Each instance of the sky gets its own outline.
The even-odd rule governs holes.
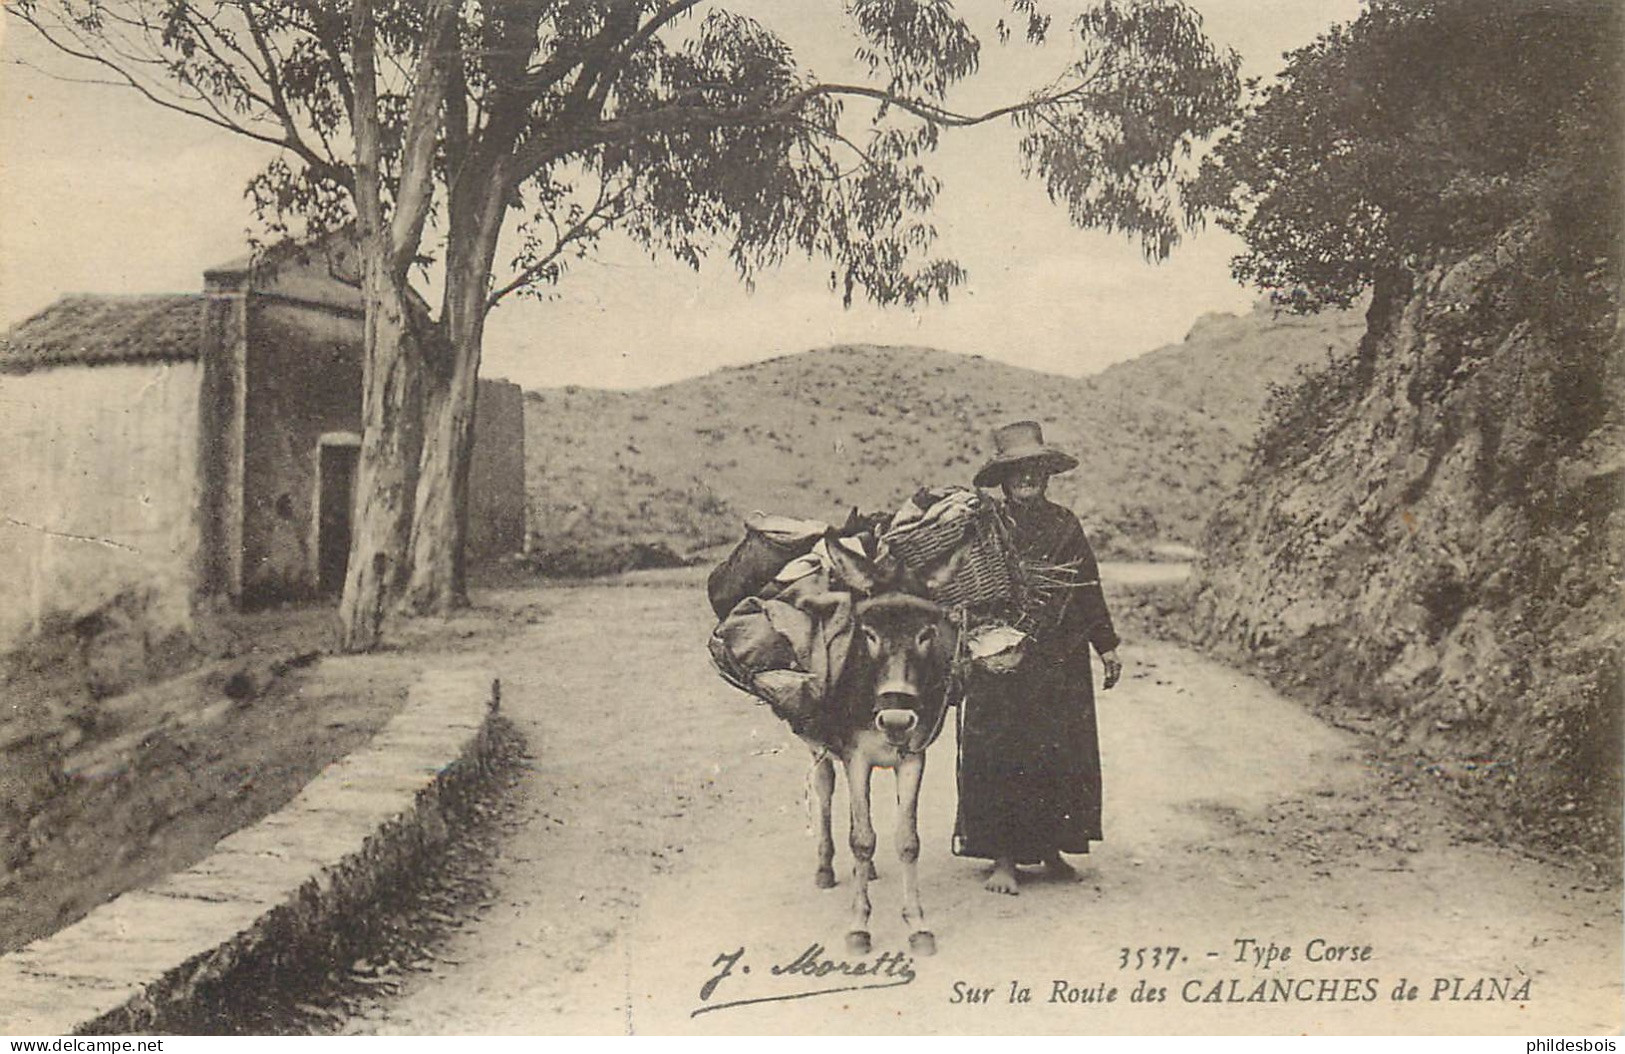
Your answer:
[[[1229,262],[1241,243],[1214,226],[1187,237],[1166,262],[1149,265],[1127,239],[1073,228],[1039,185],[1021,177],[1012,131],[1000,124],[945,136],[932,168],[944,181],[934,218],[939,234],[936,254],[955,258],[969,273],[945,305],[883,309],[859,302],[847,309],[827,287],[827,264],[792,260],[745,289],[721,255],[698,273],[621,240],[610,240],[539,300],[508,298],[490,316],[482,373],[533,388],[569,385],[631,389],[667,383],[718,369],[839,343],[924,345],[1078,377],[1180,339],[1205,312],[1244,312],[1260,295],[1230,279]],[[91,74],[53,54],[26,28],[9,19],[0,28],[0,327],[10,328],[66,293],[197,292],[204,269],[242,255],[255,220],[242,188],[270,156],[265,148],[147,103],[126,90],[61,79]],[[1244,76],[1272,75],[1284,52],[1307,43],[1330,25],[1359,15],[1359,0],[1193,0],[1212,40],[1241,54]],[[816,6],[803,0],[745,0],[766,21],[782,30],[804,64],[826,78],[853,79],[852,35],[835,3]],[[965,111],[1045,80],[1058,69],[1065,51],[1000,45],[985,33],[982,70],[948,100]],[[959,4],[973,22],[994,10],[992,0]]]

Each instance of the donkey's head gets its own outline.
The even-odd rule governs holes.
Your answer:
[[[856,646],[862,649],[866,674],[863,696],[870,707],[864,719],[885,735],[891,745],[900,749],[922,750],[940,729],[948,670],[954,647],[954,631],[941,605],[909,594],[889,593],[861,601],[856,608]]]

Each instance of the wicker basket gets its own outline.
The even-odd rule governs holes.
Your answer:
[[[941,561],[963,544],[967,530],[972,524],[973,516],[962,516],[951,520],[919,521],[901,526],[883,536],[883,541],[910,569],[923,570]]]
[[[1009,556],[991,531],[977,531],[966,542],[954,572],[932,590],[933,598],[944,604],[971,607],[1002,604],[1012,601],[1015,595],[1015,581]]]
[[[932,597],[940,602],[952,606],[979,606],[1008,603],[1014,599],[1016,590],[1013,560],[994,521],[997,511],[984,507],[971,515],[946,522],[919,523],[906,525],[886,535],[884,542],[912,570],[925,571],[952,559],[952,574],[932,576]]]

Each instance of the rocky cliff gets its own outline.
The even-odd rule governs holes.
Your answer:
[[[1494,244],[1421,265],[1378,285],[1358,354],[1275,401],[1241,485],[1209,522],[1196,588],[1198,631],[1221,650],[1251,658],[1316,698],[1331,715],[1414,749],[1433,772],[1483,790],[1538,834],[1559,843],[1618,836],[1621,745],[1621,561],[1625,532],[1619,510],[1625,458],[1619,403],[1622,377],[1618,255],[1612,239],[1594,218],[1559,205],[1504,232]]]

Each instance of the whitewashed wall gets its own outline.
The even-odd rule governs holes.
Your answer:
[[[197,551],[199,363],[169,363],[144,365],[63,366],[21,375],[0,375],[0,649],[11,643],[50,613],[84,614],[127,588],[148,592],[151,629],[183,627],[189,620]]]

